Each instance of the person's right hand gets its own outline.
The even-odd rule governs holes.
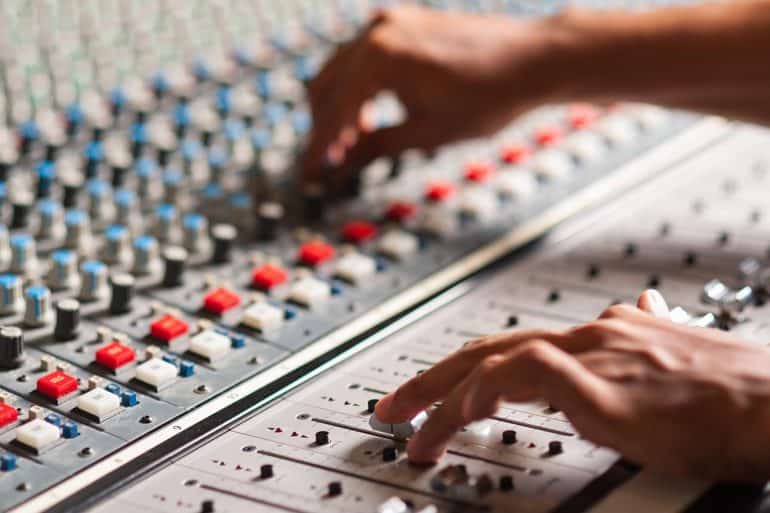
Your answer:
[[[337,186],[348,177],[341,170],[356,171],[378,156],[391,156],[411,148],[429,149],[464,138],[486,135],[498,130],[523,111],[547,100],[558,82],[552,75],[559,66],[547,60],[552,56],[547,27],[554,19],[532,21],[518,20],[505,16],[483,16],[413,7],[399,7],[379,12],[361,35],[341,48],[329,61],[309,86],[309,96],[314,119],[314,130],[304,161],[304,182]],[[408,118],[402,125],[368,132],[361,114],[366,102],[383,90],[394,92],[406,109]],[[335,176],[323,176],[327,171]]]

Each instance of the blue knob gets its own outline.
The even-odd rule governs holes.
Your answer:
[[[17,463],[17,459],[16,455],[12,454],[4,454],[0,456],[0,471],[8,472],[12,471],[16,469],[18,465]]]
[[[35,285],[26,289],[25,294],[26,309],[24,317],[24,323],[28,326],[34,327],[46,325],[53,321],[53,315],[51,293],[49,289],[45,286]]]
[[[50,196],[52,188],[56,178],[56,170],[55,163],[50,161],[44,161],[37,165],[37,175],[38,179],[37,186],[37,198],[45,198]]]
[[[35,239],[27,233],[13,234],[10,239],[11,253],[11,271],[20,274],[26,275],[34,265],[36,261]]]
[[[80,268],[81,280],[81,284],[80,299],[87,301],[93,301],[104,298],[108,295],[109,291],[107,281],[107,266],[99,260],[90,260],[82,263]]]
[[[231,343],[231,347],[234,349],[239,349],[245,347],[246,342],[244,337],[236,335],[234,335],[230,337]]]
[[[78,437],[80,433],[79,430],[79,426],[75,423],[71,421],[65,421],[62,425],[62,434],[63,438],[68,439],[72,439]]]
[[[177,358],[171,355],[165,354],[162,356],[162,360],[173,365],[177,365]]]
[[[0,313],[7,314],[17,313],[22,310],[23,306],[22,287],[22,279],[13,274],[2,274],[0,277]]]
[[[59,415],[51,413],[46,416],[44,420],[50,424],[59,427],[62,425],[62,419]]]
[[[114,395],[121,396],[121,388],[118,384],[114,383],[109,383],[105,388],[105,390]]]
[[[137,274],[148,274],[155,270],[158,262],[158,254],[159,252],[157,239],[149,235],[143,235],[135,239],[134,244],[134,251],[135,255],[133,272]]]
[[[182,361],[179,366],[179,377],[190,377],[194,375],[195,371],[195,366],[193,362],[187,361]]]

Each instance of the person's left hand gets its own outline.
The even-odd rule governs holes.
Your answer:
[[[712,478],[757,480],[770,477],[770,350],[743,342],[722,331],[678,325],[670,322],[667,305],[658,291],[647,291],[639,298],[639,308],[626,305],[611,306],[598,320],[563,331],[512,331],[474,341],[378,401],[375,415],[387,424],[404,422],[438,401],[444,401],[408,444],[409,459],[416,463],[434,463],[442,456],[445,446],[457,431],[470,423],[493,415],[502,402],[523,402],[542,400],[562,410],[583,438],[614,449],[635,462],[664,472]]]

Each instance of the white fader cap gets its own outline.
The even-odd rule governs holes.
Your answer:
[[[397,424],[388,424],[381,421],[373,414],[369,420],[370,427],[377,431],[393,434],[398,439],[406,439],[410,437],[419,430],[428,418],[428,414],[424,410],[408,421]]]

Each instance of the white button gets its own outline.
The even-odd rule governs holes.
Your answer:
[[[497,176],[495,180],[494,186],[499,193],[503,196],[515,200],[524,200],[530,198],[536,193],[537,187],[537,181],[531,172],[518,168],[512,168],[510,169],[501,171]]]
[[[586,131],[582,131],[571,134],[565,141],[562,146],[564,149],[583,163],[592,163],[601,159],[605,153],[606,148],[605,144],[597,134]]]
[[[644,131],[653,131],[665,124],[668,119],[668,112],[660,107],[650,106],[642,106],[632,109],[632,113],[639,123]]]
[[[478,220],[483,221],[487,221],[495,218],[498,210],[499,202],[495,193],[491,190],[480,187],[468,187],[462,191],[459,204],[460,210]]]
[[[355,284],[359,284],[367,278],[376,273],[376,262],[371,258],[365,255],[358,253],[353,253],[342,256],[337,262],[334,271],[335,276]]]
[[[177,373],[177,367],[156,357],[136,367],[136,379],[151,386],[158,388],[175,380]]]
[[[560,180],[566,178],[571,172],[573,168],[573,164],[567,154],[562,151],[554,149],[542,151],[534,156],[530,164],[531,168],[538,174],[552,180]]]
[[[78,409],[99,418],[103,418],[111,414],[120,409],[120,398],[115,394],[109,392],[101,388],[96,388],[79,397],[77,405]]]
[[[59,428],[41,419],[35,419],[19,427],[16,433],[16,440],[24,445],[36,450],[39,450],[57,441],[60,437],[60,432]]]
[[[274,331],[279,329],[283,325],[284,314],[281,309],[264,301],[262,301],[251,305],[245,310],[241,322],[246,326],[263,331]]]
[[[230,352],[231,348],[231,343],[230,338],[222,334],[210,330],[206,330],[194,336],[190,340],[190,351],[211,361],[222,358]]]
[[[612,114],[600,120],[596,127],[596,131],[606,138],[612,145],[621,146],[630,143],[636,136],[637,132],[632,123],[627,117],[620,114]]]
[[[407,232],[399,230],[390,230],[383,235],[379,241],[378,250],[383,254],[397,260],[402,260],[408,256],[417,252],[419,246],[419,242],[416,236]]]
[[[433,204],[425,207],[421,225],[424,230],[435,235],[443,237],[447,237],[456,233],[459,227],[457,216],[452,209],[440,204]]]
[[[326,283],[313,277],[306,277],[297,281],[291,286],[290,299],[298,303],[309,307],[316,306],[323,303],[328,300],[331,295],[330,286]]]

